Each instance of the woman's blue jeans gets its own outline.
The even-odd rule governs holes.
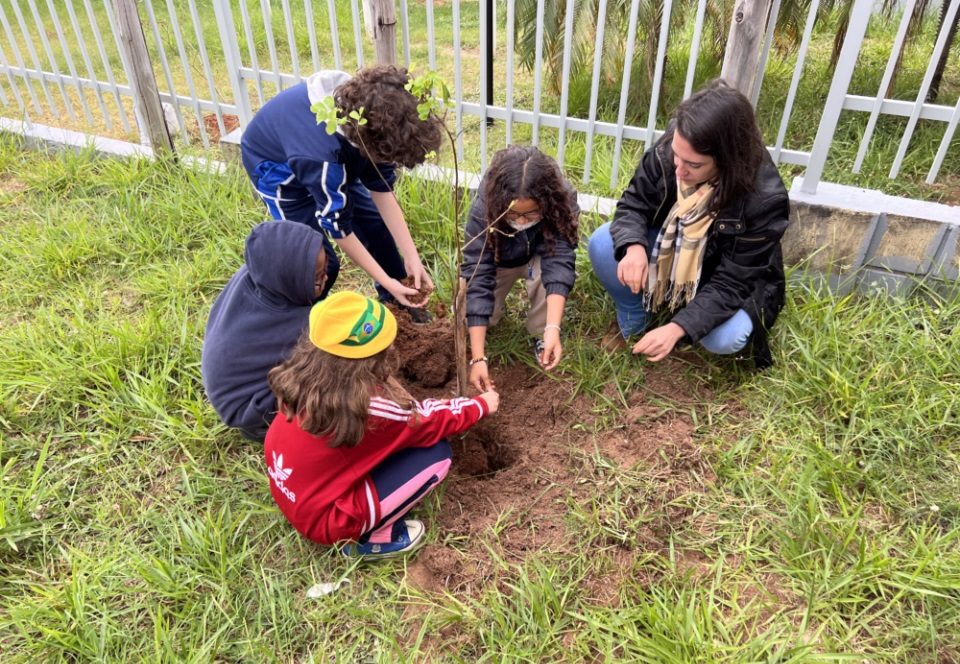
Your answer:
[[[609,221],[596,229],[590,238],[588,248],[589,257],[594,271],[602,285],[614,301],[619,328],[624,338],[640,334],[645,331],[650,321],[650,314],[644,307],[643,292],[635,294],[618,280],[617,275],[618,262],[615,258]],[[732,317],[709,332],[698,342],[709,352],[717,354],[732,354],[741,351],[747,343],[753,330],[753,325],[749,315],[741,308]],[[656,240],[658,228],[651,228],[648,235],[648,258]]]

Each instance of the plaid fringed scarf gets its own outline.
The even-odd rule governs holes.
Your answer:
[[[693,299],[696,294],[701,272],[707,233],[715,218],[715,214],[708,212],[707,207],[711,200],[714,188],[710,183],[705,183],[696,188],[681,189],[678,181],[678,199],[670,211],[657,237],[648,273],[647,308],[655,312],[666,303],[672,311]]]

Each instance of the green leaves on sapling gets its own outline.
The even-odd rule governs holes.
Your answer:
[[[334,96],[326,96],[310,106],[310,110],[316,115],[317,124],[324,123],[326,132],[330,135],[334,134],[338,127],[346,124],[352,121],[358,125],[366,125],[368,121],[364,116],[364,107],[351,111],[345,115],[342,108],[337,107]]]
[[[431,115],[442,119],[448,109],[451,96],[449,88],[437,71],[431,70],[419,76],[414,77],[405,85],[405,89],[418,99],[418,110],[419,118],[423,121],[427,120]]]

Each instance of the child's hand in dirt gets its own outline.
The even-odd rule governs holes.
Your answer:
[[[488,367],[486,361],[481,361],[474,364],[470,367],[469,378],[469,382],[480,392],[486,392],[495,389],[495,385],[489,377]]]
[[[407,298],[412,304],[418,307],[424,305],[432,292],[433,287],[424,283],[417,288],[415,285],[413,276],[409,275],[400,280],[401,285],[408,288],[413,288],[417,289],[417,294],[408,296]]]
[[[546,371],[553,369],[560,361],[562,354],[562,346],[560,340],[559,330],[553,327],[548,327],[544,332],[543,342],[544,346],[540,359],[541,367]]]
[[[430,292],[434,290],[434,285],[429,275],[417,255],[410,259],[405,259],[404,264],[407,275],[413,279],[413,287],[418,290]]]
[[[417,299],[421,296],[418,290],[404,286],[399,280],[392,278],[382,285],[396,300],[399,304],[410,307],[416,308],[423,307],[426,303],[426,298],[418,304],[413,304],[409,298]]]
[[[499,405],[499,395],[496,391],[490,390],[481,394],[478,398],[484,401],[488,405],[489,414],[493,414],[497,412]]]

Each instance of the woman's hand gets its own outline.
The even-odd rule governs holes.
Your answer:
[[[639,244],[635,244],[628,247],[624,256],[618,263],[617,276],[621,284],[629,288],[633,294],[637,294],[641,291],[646,289],[648,270],[647,248]]]
[[[680,325],[672,322],[647,332],[634,346],[632,353],[645,355],[650,361],[655,362],[662,360],[672,351],[676,344],[686,333]]]
[[[541,367],[546,371],[549,371],[556,367],[562,356],[562,346],[560,340],[560,332],[558,328],[554,326],[548,326],[544,331],[543,339],[544,343],[544,348],[540,360]]]
[[[487,361],[480,361],[470,366],[469,372],[469,382],[480,392],[486,392],[495,389],[495,385],[489,377]]]

